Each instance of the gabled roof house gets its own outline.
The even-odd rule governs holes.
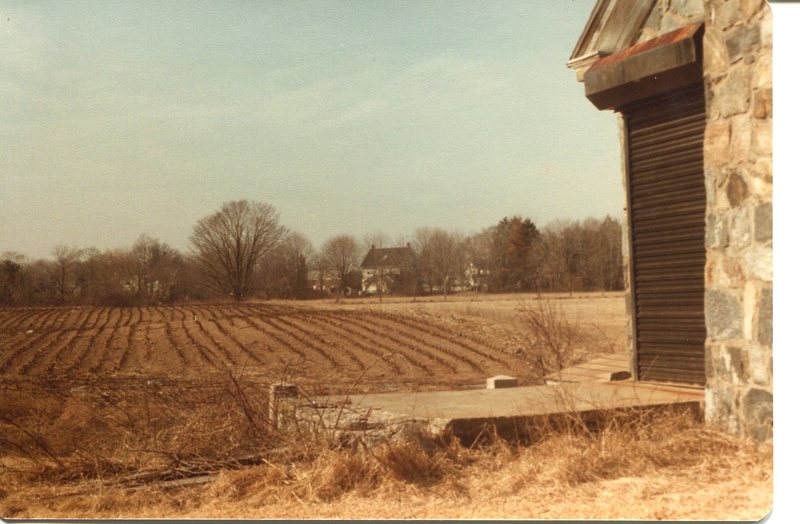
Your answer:
[[[416,255],[410,245],[410,243],[403,247],[381,248],[371,247],[361,264],[362,278],[362,290],[366,293],[390,293],[394,291],[402,278],[410,275],[413,268]]]

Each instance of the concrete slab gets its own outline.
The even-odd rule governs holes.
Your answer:
[[[383,411],[407,418],[449,421],[460,419],[488,419],[500,417],[511,417],[545,415],[559,413],[603,410],[682,403],[700,403],[704,397],[702,388],[688,388],[629,382],[579,382],[550,386],[529,386],[513,388],[463,390],[455,391],[390,393],[359,395],[348,398],[340,397],[328,397],[325,402],[336,405],[345,402],[351,409],[366,408],[372,411]]]
[[[613,413],[633,413],[651,408],[686,409],[700,416],[705,392],[702,388],[630,381],[608,381],[613,374],[627,371],[629,360],[625,354],[611,354],[546,377],[549,385],[429,392],[404,392],[356,395],[349,397],[336,396],[320,399],[320,405],[345,411],[362,422],[368,420],[373,421],[376,428],[412,422],[423,422],[433,432],[449,431],[468,443],[481,435],[487,425],[491,425],[498,434],[519,437],[533,437],[540,429],[560,423],[576,415],[584,421],[593,424]]]

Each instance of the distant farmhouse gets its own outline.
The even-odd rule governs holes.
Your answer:
[[[403,247],[381,248],[371,247],[361,264],[362,284],[362,291],[366,294],[387,294],[399,291],[413,290],[415,271],[416,254],[408,243]]]
[[[325,271],[311,270],[308,273],[307,278],[309,289],[316,295],[333,295],[338,293],[341,285],[340,280],[334,272],[329,270]],[[357,295],[360,291],[361,283],[361,276],[359,271],[353,270],[346,275],[344,285],[341,287],[342,295],[347,296]]]
[[[637,380],[694,385],[705,388],[705,420],[728,431],[766,439],[772,432],[772,25],[770,7],[762,0],[598,0],[568,63],[585,87],[585,95],[598,109],[618,112],[623,154],[622,171],[627,200],[624,239],[629,337],[633,375]]]
[[[309,270],[307,274],[308,285],[311,290],[318,293],[332,294],[338,287],[338,278],[335,277],[334,273],[329,271]]]
[[[489,270],[478,266],[472,262],[469,262],[464,272],[463,288],[469,290],[485,291],[487,287],[487,283],[486,282],[490,274]]]

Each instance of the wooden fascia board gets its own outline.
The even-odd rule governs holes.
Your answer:
[[[609,4],[616,0],[597,0],[588,20],[570,56],[570,62],[584,55],[593,53],[590,49],[592,41],[596,39],[598,31],[602,28],[602,23],[609,10],[608,11]]]
[[[674,89],[695,83],[702,77],[702,24],[693,24],[624,50],[596,61],[585,73],[584,80],[586,97],[599,109],[618,109],[625,105],[670,89]]]

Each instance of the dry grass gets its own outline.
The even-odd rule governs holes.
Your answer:
[[[308,395],[353,389],[353,384],[316,383],[300,380],[303,370],[288,366],[277,376],[213,373],[185,379],[165,377],[100,376],[85,380],[4,379],[0,384],[0,516],[14,518],[146,518],[156,517],[239,518],[468,518],[759,519],[769,511],[772,498],[772,443],[757,444],[710,430],[689,413],[658,411],[609,414],[590,425],[575,416],[537,432],[538,440],[523,446],[488,435],[479,446],[466,446],[456,440],[412,428],[394,438],[371,438],[370,430],[342,433],[338,417],[300,419],[287,403],[287,418],[276,428],[265,393],[270,383],[287,379],[299,383]],[[580,310],[561,300],[552,318],[574,326]],[[519,296],[502,303],[502,313],[519,327]],[[207,474],[205,484],[176,487],[171,481]],[[446,308],[475,308],[473,318],[481,318],[482,305],[452,300]],[[618,299],[600,299],[612,318]],[[575,335],[578,348],[588,337]],[[436,315],[458,315],[442,308]],[[387,306],[409,309],[408,303]]]
[[[767,513],[771,504],[771,445],[748,442],[709,429],[685,412],[648,411],[635,416],[609,416],[593,432],[578,422],[548,432],[542,440],[525,447],[498,439],[478,448],[466,448],[453,439],[426,437],[369,446],[322,446],[313,453],[295,453],[245,469],[224,470],[211,482],[202,486],[167,489],[154,484],[136,492],[83,483],[84,494],[67,496],[76,486],[53,482],[5,484],[10,488],[0,501],[0,513],[7,517],[218,517],[269,518],[279,517],[392,518],[647,518],[758,519]]]
[[[516,329],[522,327],[519,321],[518,311],[520,303],[527,303],[541,300],[559,303],[564,312],[573,320],[591,318],[596,324],[609,331],[620,330],[620,335],[624,335],[625,317],[624,293],[618,292],[604,293],[586,292],[570,296],[565,293],[520,293],[481,295],[470,293],[460,293],[449,296],[447,301],[443,301],[441,295],[413,299],[409,297],[384,297],[382,304],[371,298],[345,301],[337,305],[331,300],[319,300],[302,303],[300,307],[362,309],[378,308],[382,310],[404,312],[422,312],[439,317],[451,315],[500,323],[506,327]]]
[[[530,358],[534,360],[541,374],[546,375],[554,371],[562,370],[576,363],[579,358],[579,346],[584,342],[586,335],[579,323],[566,317],[562,308],[553,301],[542,300],[520,304],[518,311],[528,333],[531,352]]]
[[[521,301],[516,309],[522,333],[527,335],[527,345],[523,354],[541,377],[574,365],[603,353],[610,353],[623,349],[618,340],[614,340],[597,324],[567,315],[561,302],[550,299]]]

